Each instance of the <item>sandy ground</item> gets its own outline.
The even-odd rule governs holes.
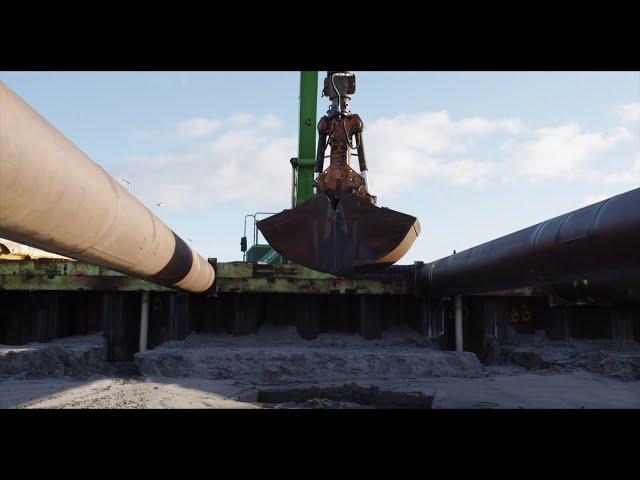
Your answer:
[[[255,386],[202,379],[180,379],[161,377],[134,379],[103,377],[85,380],[61,379],[7,379],[0,382],[0,408],[210,408],[261,408],[255,402]],[[356,383],[362,386],[374,385],[387,390],[425,393],[434,396],[432,408],[640,408],[640,384],[610,379],[590,374],[538,374],[523,372],[478,379],[448,378],[397,381],[363,380]],[[323,406],[331,408],[346,408],[359,406],[326,402]],[[286,385],[292,388],[309,385],[302,383]],[[305,407],[301,405],[291,404],[287,407]]]
[[[542,351],[546,363],[540,369],[538,360],[529,363],[481,366],[474,354],[438,351],[413,331],[388,331],[382,340],[368,341],[354,335],[325,334],[310,342],[300,339],[292,328],[279,328],[268,328],[257,335],[234,337],[226,335],[192,335],[183,342],[170,342],[160,347],[136,356],[135,368],[130,364],[127,368],[99,365],[101,337],[93,336],[62,340],[55,343],[0,348],[0,408],[345,408],[363,408],[353,402],[311,398],[303,403],[257,404],[259,390],[341,386],[348,383],[367,388],[374,386],[385,391],[420,393],[433,398],[432,408],[640,408],[640,381],[630,379],[626,369],[611,371],[611,357],[626,359],[634,351],[612,352],[600,345],[587,361],[564,344],[561,369],[555,366],[557,347]],[[579,359],[571,369],[566,362],[568,357]],[[592,367],[594,357],[603,361]]]
[[[140,379],[124,378],[100,377],[85,380],[61,379],[36,379],[30,380],[10,379],[0,382],[0,408],[45,408],[49,409],[72,408],[131,408],[136,409],[159,408],[258,408],[253,404],[235,400],[242,390],[224,383],[199,379],[185,379],[178,382],[169,378],[148,378]]]

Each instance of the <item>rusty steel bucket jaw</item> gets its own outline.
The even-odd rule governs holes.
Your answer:
[[[398,261],[409,249],[421,231],[417,218],[386,208],[375,207],[367,198],[353,193],[343,194],[337,202],[331,200],[327,195],[321,193],[297,207],[272,216],[257,223],[258,228],[273,249],[287,259],[314,270],[340,276],[354,276],[358,274],[378,271]]]

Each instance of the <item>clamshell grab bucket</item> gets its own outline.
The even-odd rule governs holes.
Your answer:
[[[271,247],[285,258],[314,270],[340,276],[351,276],[378,271],[398,261],[410,248],[420,232],[420,226],[417,218],[386,208],[377,207],[364,198],[351,193],[342,196],[334,209],[331,199],[323,194],[318,194],[308,201],[292,209],[281,212],[258,222],[257,226]]]

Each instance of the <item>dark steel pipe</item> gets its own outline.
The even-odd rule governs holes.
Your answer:
[[[29,245],[72,258],[100,265],[131,275],[144,278],[160,284],[192,292],[204,292],[212,286],[215,275],[213,267],[136,198],[4,84],[0,81],[0,237]]]
[[[442,297],[532,286],[539,286],[562,282],[577,282],[588,285],[590,276],[615,278],[634,277],[640,266],[640,188],[639,188],[571,212],[430,263],[423,264],[418,267],[417,277],[420,288],[424,294],[433,297]]]

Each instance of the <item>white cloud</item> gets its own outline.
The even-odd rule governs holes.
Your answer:
[[[281,128],[282,124],[279,118],[273,115],[266,115],[259,118],[257,122],[261,128],[270,129],[276,129]]]
[[[616,112],[619,116],[624,122],[629,123],[640,122],[640,102],[639,102],[622,105],[616,108]]]
[[[131,133],[130,136],[131,139],[145,142],[149,142],[159,140],[163,138],[163,132],[158,131],[146,130],[138,130]]]
[[[150,206],[161,200],[169,210],[199,209],[226,202],[243,201],[264,208],[286,207],[289,203],[290,193],[287,182],[292,174],[289,160],[297,151],[297,138],[273,135],[279,124],[279,119],[269,115],[263,116],[244,115],[231,117],[214,125],[207,122],[183,122],[178,129],[182,139],[199,139],[170,153],[158,155],[136,155],[127,158],[119,173],[132,180],[132,192]]]
[[[190,205],[205,207],[218,203],[243,200],[257,205],[287,206],[289,202],[290,157],[295,155],[297,138],[276,135],[282,121],[275,116],[240,113],[223,120],[196,117],[170,126],[166,132],[148,132],[138,137],[151,140],[162,138],[186,142],[182,148],[166,154],[133,156],[127,159],[127,170],[119,173],[135,181],[134,192],[150,203],[163,200],[169,208],[180,209]],[[497,133],[509,134],[523,131],[525,127],[516,119],[493,121],[480,117],[470,117],[454,121],[446,111],[382,118],[366,126],[365,142],[373,194],[392,197],[427,178],[454,186],[481,185],[496,168],[495,163],[481,162],[466,154],[479,137]]]
[[[203,117],[195,117],[179,122],[173,122],[166,130],[142,130],[134,131],[131,135],[132,139],[148,142],[162,140],[193,140],[210,136],[222,126],[222,121],[218,119],[211,119]]]
[[[253,125],[263,129],[278,130],[282,125],[280,119],[273,115],[256,116],[251,114],[243,113],[239,113],[231,116],[224,121],[217,119],[212,119],[204,117],[194,117],[183,121],[170,124],[168,128],[164,130],[139,130],[132,133],[131,137],[137,140],[148,141],[155,141],[163,139],[168,140],[180,140],[187,141],[202,138],[209,137],[223,126],[232,127],[248,126]]]
[[[518,118],[490,120],[479,116],[454,119],[445,111],[383,117],[365,124],[364,140],[370,172],[371,192],[387,203],[408,189],[430,182],[456,187],[481,187],[497,181],[519,177],[554,180],[558,179],[621,186],[640,184],[640,155],[628,166],[617,171],[600,167],[599,157],[634,137],[628,129],[619,127],[606,132],[588,132],[576,122],[529,131]],[[167,209],[206,208],[216,204],[239,202],[271,209],[289,206],[291,166],[288,161],[297,151],[297,137],[278,134],[283,123],[276,116],[239,113],[222,120],[197,117],[173,124],[161,135],[145,137],[177,140],[173,150],[161,155],[139,155],[128,158],[126,167],[117,173],[133,180],[132,190],[149,204],[164,200]],[[494,135],[491,161],[479,160],[479,141]],[[597,197],[589,196],[585,202]]]
[[[573,123],[538,129],[533,132],[533,139],[521,142],[503,144],[503,149],[512,153],[509,161],[510,169],[515,176],[527,176],[533,179],[539,178],[562,177],[568,178],[580,176],[582,168],[588,165],[599,154],[610,150],[622,142],[633,138],[632,134],[625,128],[618,128],[607,134],[596,132],[585,132],[580,125]]]
[[[220,120],[203,118],[204,117],[196,117],[174,125],[175,135],[178,139],[187,140],[208,136],[215,132],[220,127],[222,122]]]
[[[471,117],[469,118],[465,118],[457,122],[452,122],[451,127],[452,132],[457,133],[480,134],[487,134],[502,131],[513,134],[519,133],[526,130],[520,119],[507,119],[493,122],[481,117]]]
[[[434,175],[440,177],[456,186],[461,186],[473,184],[480,185],[496,168],[496,164],[492,162],[480,162],[470,158],[468,159],[456,160],[440,164]]]
[[[370,171],[372,194],[395,196],[405,189],[415,185],[427,178],[440,181],[455,186],[483,184],[496,167],[495,163],[483,162],[468,156],[464,158],[457,158],[473,148],[480,137],[492,134],[515,134],[525,131],[524,125],[517,119],[510,119],[494,121],[480,117],[471,117],[453,120],[447,111],[441,111],[381,118],[365,126],[365,146]]]
[[[617,172],[599,175],[594,180],[604,184],[621,184],[635,187],[640,184],[640,154],[637,154],[635,158],[629,167],[625,167],[621,170]]]
[[[251,114],[243,113],[238,113],[240,114],[235,114],[231,116],[228,120],[230,124],[235,126],[248,125],[255,121],[255,116]]]
[[[384,117],[374,121],[366,126],[367,138],[375,138],[383,137],[384,142],[389,142],[421,150],[429,154],[454,153],[474,136],[483,135],[500,132],[517,133],[525,129],[518,119],[493,121],[480,117],[468,117],[455,122],[446,111],[415,114],[403,114],[388,118]]]
[[[600,202],[601,201],[611,197],[611,196],[616,195],[613,193],[597,193],[599,194],[594,194],[586,196],[583,200],[584,206],[589,205]]]

